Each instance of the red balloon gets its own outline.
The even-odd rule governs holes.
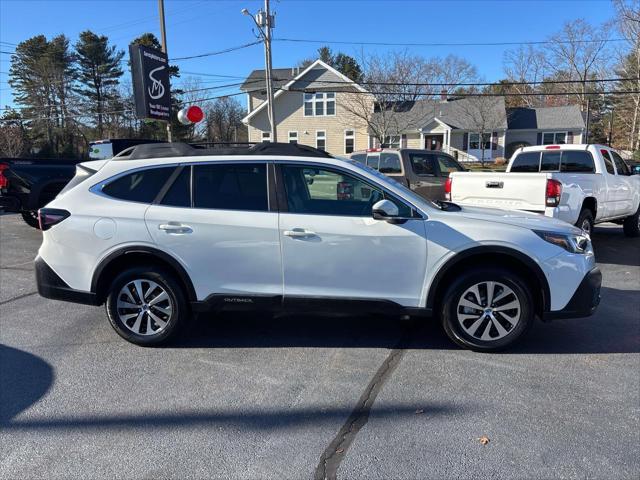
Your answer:
[[[204,118],[204,114],[201,108],[197,106],[189,106],[186,115],[187,118],[190,122],[195,123],[199,122]]]

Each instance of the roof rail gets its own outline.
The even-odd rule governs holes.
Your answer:
[[[250,146],[238,146],[222,148],[198,148],[185,143],[173,142],[175,143],[161,143],[143,144],[135,146],[127,155],[119,158],[114,156],[114,159],[128,160],[162,158],[200,156],[233,155],[271,155],[315,157],[331,158],[331,155],[326,152],[306,145],[287,143],[277,143],[265,142]]]

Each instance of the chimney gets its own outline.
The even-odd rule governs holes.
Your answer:
[[[442,89],[440,93],[440,97],[441,101],[447,101],[448,97],[447,90],[443,89]]]

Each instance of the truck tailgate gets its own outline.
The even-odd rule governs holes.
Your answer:
[[[548,174],[544,173],[462,172],[450,173],[452,201],[456,203],[476,206],[523,210],[543,212],[545,208],[546,185]]]

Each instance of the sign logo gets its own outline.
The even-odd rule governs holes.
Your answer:
[[[153,75],[156,72],[164,70],[165,66],[162,66],[157,68],[150,71],[149,76],[150,80],[153,82],[151,86],[148,91],[150,98],[155,100],[160,98],[164,96],[165,89],[160,79],[155,78]]]

